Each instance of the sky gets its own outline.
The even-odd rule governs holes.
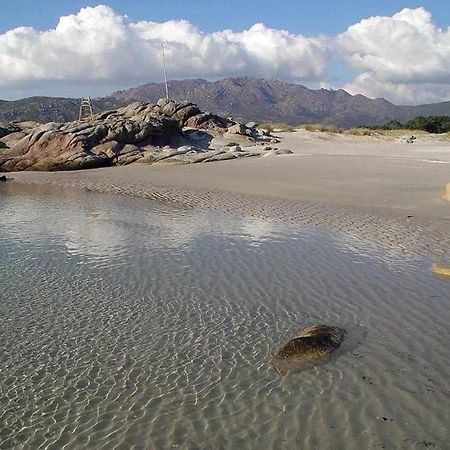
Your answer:
[[[418,104],[450,100],[450,8],[447,0],[408,1],[392,0],[365,1],[361,0],[281,0],[277,2],[262,0],[146,0],[113,0],[98,2],[75,0],[2,0],[2,13],[0,17],[0,99],[13,99],[36,95],[79,96],[100,96],[150,81],[162,82],[160,42],[165,42],[169,79],[204,78],[211,80],[242,75],[280,79],[314,88],[345,89],[353,94],[361,93],[373,98],[381,97],[398,104]]]

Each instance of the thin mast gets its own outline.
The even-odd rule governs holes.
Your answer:
[[[166,65],[165,56],[165,51],[163,42],[161,42],[162,57],[164,74],[165,84],[166,95],[166,99],[169,100],[169,93],[167,75]]]

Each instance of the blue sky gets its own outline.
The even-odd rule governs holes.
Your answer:
[[[269,27],[285,29],[295,33],[310,34],[336,34],[343,31],[349,26],[366,17],[380,15],[390,16],[404,8],[415,8],[423,5],[432,13],[436,24],[442,27],[448,27],[450,23],[450,5],[448,0],[405,1],[393,0],[277,0],[149,0],[145,1],[129,0],[90,1],[70,0],[2,0],[2,13],[0,17],[0,33],[19,26],[30,26],[42,30],[54,27],[61,16],[75,13],[83,7],[107,4],[119,13],[128,15],[132,20],[166,21],[172,19],[185,19],[207,32],[228,28],[239,30],[249,27],[257,22],[263,22]]]
[[[390,16],[404,8],[415,8],[423,5],[431,12],[437,25],[443,27],[448,27],[450,23],[450,0],[405,1],[395,0],[277,0],[149,0],[145,1],[131,0],[90,1],[68,0],[2,0],[2,13],[0,17],[0,33],[22,25],[29,26],[42,30],[54,27],[61,16],[75,13],[83,7],[107,4],[119,13],[126,14],[133,20],[149,20],[161,22],[172,19],[186,19],[204,31],[209,32],[227,28],[240,31],[259,21],[272,28],[281,28],[295,33],[310,34],[336,34],[364,18],[372,16]]]
[[[100,2],[77,0],[2,0],[0,20],[0,99],[11,99],[34,95],[83,96],[99,96],[150,81],[161,82],[159,42],[166,41],[169,78],[204,78],[213,80],[229,76],[247,75],[280,79],[314,88],[345,89],[353,94],[361,93],[370,97],[383,97],[395,103],[414,104],[450,100],[450,0],[407,1],[393,0],[364,1],[360,0],[278,0],[249,0],[245,1],[229,0],[107,0]]]

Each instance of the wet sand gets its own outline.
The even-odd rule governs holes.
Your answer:
[[[450,247],[450,202],[442,200],[442,193],[450,179],[450,139],[443,137],[420,137],[415,144],[410,145],[387,138],[365,137],[303,132],[280,133],[281,141],[278,148],[288,148],[294,151],[294,155],[226,161],[218,163],[175,166],[164,165],[144,166],[136,165],[76,172],[40,173],[25,172],[13,174],[16,181],[27,183],[48,183],[82,188],[103,192],[114,192],[164,200],[189,206],[249,215],[262,218],[277,218],[289,223],[316,225],[366,237],[376,241],[433,257],[443,264],[448,263],[446,249]]]

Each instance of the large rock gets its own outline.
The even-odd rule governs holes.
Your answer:
[[[174,114],[177,108],[177,105],[175,101],[171,100],[169,100],[162,108],[162,113],[167,116],[170,117]]]
[[[172,116],[172,118],[174,118],[180,121],[183,126],[186,124],[187,120],[201,113],[200,108],[199,110],[198,106],[188,102],[182,102],[184,103],[180,104],[174,112]]]
[[[175,119],[164,117],[155,117],[151,106],[147,104],[135,103],[119,110],[101,113],[88,120],[63,124],[59,123],[52,123],[36,126],[28,130],[18,127],[7,129],[12,132],[1,140],[10,148],[0,152],[0,170],[5,171],[32,170],[61,170],[100,167],[113,164],[127,164],[138,160],[142,152],[137,144],[147,145],[155,143],[159,145],[164,145],[170,143],[176,138],[181,139],[181,127]],[[133,145],[133,152],[130,151],[129,145]]]
[[[150,164],[161,162],[167,163],[208,162],[247,156],[253,154],[248,152],[227,151],[215,148],[211,144],[216,136],[223,136],[231,130],[244,133],[238,136],[244,144],[254,145],[255,139],[246,134],[246,126],[201,110],[191,102],[176,103],[174,100],[160,99],[156,105],[140,102],[136,102],[120,109],[102,112],[88,119],[75,122],[38,124],[31,122],[18,123],[0,127],[0,171],[41,170],[47,171],[91,168],[112,165],[124,165],[136,162]],[[180,150],[184,145],[195,145],[188,151]],[[156,150],[169,146],[169,151]],[[206,149],[212,151],[209,155],[203,153]]]
[[[298,336],[290,341],[277,352],[272,360],[272,364],[279,373],[284,375],[290,372],[297,372],[327,361],[330,357],[341,345],[345,338],[346,334],[345,330],[337,327],[325,325],[315,325],[303,329],[299,331]]]
[[[111,141],[100,144],[92,148],[92,153],[99,156],[104,155],[109,158],[112,159],[118,155],[122,149],[123,149],[124,145],[119,143],[116,141]]]
[[[20,132],[21,130],[17,125],[13,124],[9,124],[5,126],[0,126],[0,139],[12,133],[16,132]]]

